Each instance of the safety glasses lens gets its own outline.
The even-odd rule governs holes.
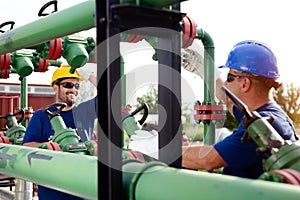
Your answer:
[[[226,80],[228,83],[234,81],[235,79],[240,77],[241,76],[234,75],[230,73],[228,73],[227,78],[227,80]]]
[[[61,86],[65,88],[72,89],[70,88],[76,87],[74,88],[78,90],[80,86],[79,83],[75,83],[75,84],[71,82],[64,82],[59,84],[61,85]]]

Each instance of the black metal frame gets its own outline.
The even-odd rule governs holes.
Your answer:
[[[98,119],[100,126],[100,130],[98,130],[98,153],[99,157],[98,166],[98,199],[120,200],[124,198],[122,183],[122,131],[118,125],[121,124],[121,115],[113,115],[111,107],[121,111],[121,92],[120,87],[116,87],[121,75],[120,70],[120,38],[113,36],[122,32],[138,28],[152,27],[163,28],[174,31],[163,31],[159,32],[148,29],[141,29],[133,34],[137,34],[158,37],[158,45],[159,77],[158,100],[161,107],[165,109],[167,116],[163,125],[160,119],[159,146],[160,150],[159,155],[160,160],[174,167],[181,167],[181,146],[182,142],[181,127],[181,91],[180,68],[181,64],[180,51],[180,22],[183,15],[179,12],[161,10],[129,4],[121,4],[116,0],[98,0],[96,4],[97,50],[97,63],[98,67],[97,74],[99,80],[97,89],[98,99]],[[119,94],[120,99],[113,99],[113,106],[112,103],[112,92]],[[172,73],[163,66],[171,66]],[[112,58],[116,58],[112,63],[108,63]],[[159,117],[163,111],[159,109]]]

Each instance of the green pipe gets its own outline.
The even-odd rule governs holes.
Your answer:
[[[85,49],[83,44],[78,43],[74,43],[72,44],[68,44],[62,54],[62,56],[66,59],[68,63],[71,67],[71,73],[74,73],[77,67],[78,68],[79,68],[85,65],[87,62],[89,58],[89,56],[86,50]]]
[[[210,35],[205,31],[201,29],[197,29],[197,31],[196,38],[201,40],[204,46],[204,98],[203,105],[212,105],[216,104],[215,99],[215,80],[214,53],[214,44],[212,39]],[[205,121],[204,122],[204,143],[208,145],[214,144],[215,142],[215,136],[216,122],[213,120]]]
[[[288,200],[299,199],[300,193],[300,187],[294,185],[257,180],[236,177],[211,173],[172,168],[161,162],[153,161],[146,163],[142,163],[136,160],[125,160],[123,164],[123,190],[125,199],[146,200],[158,199],[162,200],[177,199],[198,199],[202,196],[209,199],[223,199],[240,200],[238,199],[250,200],[254,199],[261,200],[269,199],[276,200]],[[97,199],[98,178],[97,173],[97,165],[98,161],[96,157],[47,150],[16,145],[1,144],[0,145],[0,173],[32,181],[38,184],[74,195],[89,199]]]
[[[180,2],[187,1],[185,0],[141,0],[143,1],[135,0],[120,0],[120,3],[130,3],[138,5],[143,5],[153,7],[159,8],[166,7],[172,5],[179,4]]]
[[[14,56],[16,55],[15,51],[12,56],[13,60],[12,66],[21,77],[25,77],[30,75],[34,70],[34,67],[32,62],[31,61],[31,57],[29,56],[24,56],[20,55],[18,56]]]
[[[0,154],[1,158],[0,163],[0,173],[31,181],[35,183],[77,196],[89,199],[97,199],[97,157],[81,155],[70,153],[52,151],[43,149],[26,147],[17,145],[9,145],[0,143]]]
[[[289,142],[288,142],[277,151],[272,152],[272,154],[268,159],[264,160],[263,166],[265,171],[268,171],[282,169],[287,169],[285,168],[293,169],[299,172],[300,172],[300,141],[296,141],[296,142],[289,144]]]
[[[69,149],[70,145],[78,145],[79,142],[78,135],[77,135],[75,130],[71,128],[67,128],[61,116],[54,116],[56,117],[52,117],[50,121],[52,127],[53,127],[55,135],[51,136],[51,141],[59,144],[63,152],[70,152]],[[83,153],[81,150],[83,149],[81,148],[75,148],[74,152]],[[43,148],[43,147],[40,146],[38,147]]]
[[[298,186],[280,183],[249,179],[198,171],[171,168],[161,163],[155,162],[150,162],[146,164],[135,162],[126,162],[123,166],[123,183],[126,199],[133,200],[150,200],[157,199],[161,200],[180,199],[190,200],[201,199],[211,199],[250,200],[265,200],[269,199],[276,200],[298,200],[300,195],[300,187]]]
[[[21,179],[16,179],[15,194],[16,199],[21,199],[26,197],[27,199],[31,199],[32,197],[32,192],[28,190],[24,190],[24,188],[31,188],[33,187],[33,183],[32,182]],[[20,76],[21,86],[21,91],[20,95],[21,103],[20,102],[21,109],[27,109],[28,107],[28,92],[27,94],[28,88],[27,78],[25,75],[24,77]],[[26,127],[27,125],[27,124],[26,120],[24,120],[21,122],[22,126]]]
[[[38,44],[46,41],[75,33],[95,27],[95,21],[94,17],[95,7],[95,0],[89,0],[58,12],[52,13],[52,14],[25,25],[6,32],[0,35],[0,54],[2,54],[16,51],[17,50]]]
[[[72,34],[95,27],[95,21],[94,17],[95,9],[95,0],[88,0],[81,3],[73,6],[58,12],[52,13],[52,14],[25,25],[6,32],[0,35],[0,54],[10,53],[20,49],[36,45],[40,43]],[[180,3],[186,0],[167,0],[163,1],[159,0],[146,0],[141,4],[159,8]],[[134,0],[124,0],[120,3],[133,3],[140,2]]]
[[[21,106],[20,104],[21,109],[26,109],[28,106],[28,97],[27,93],[28,89],[27,78],[25,77],[20,77],[21,85],[21,92],[20,97],[21,103],[20,101]],[[27,120],[23,120],[22,123],[22,124],[25,128],[27,126],[26,121]]]

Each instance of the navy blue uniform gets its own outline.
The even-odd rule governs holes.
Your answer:
[[[246,131],[245,127],[242,125],[243,115],[234,105],[233,112],[235,117],[239,124],[238,128],[230,135],[220,142],[213,145],[220,155],[229,166],[223,168],[223,174],[232,175],[242,177],[255,179],[259,177],[263,172],[262,161],[264,157],[262,154],[257,154],[256,151],[257,145],[252,141],[244,143],[240,143],[245,131]],[[275,120],[272,125],[276,131],[280,134],[283,139],[288,140],[295,141],[295,129],[292,121],[280,107],[280,106],[273,102],[271,102],[264,105],[256,110],[262,117],[272,116]]]

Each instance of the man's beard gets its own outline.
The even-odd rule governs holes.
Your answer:
[[[63,102],[67,104],[67,106],[71,106],[70,107],[74,105],[76,101],[76,97],[74,93],[70,92],[63,94],[60,92],[59,93],[58,99]]]
[[[74,105],[76,100],[76,98],[74,94],[71,95],[74,95],[74,98],[70,99],[72,98],[69,98],[69,97],[67,94],[66,103],[69,107],[70,106]]]

